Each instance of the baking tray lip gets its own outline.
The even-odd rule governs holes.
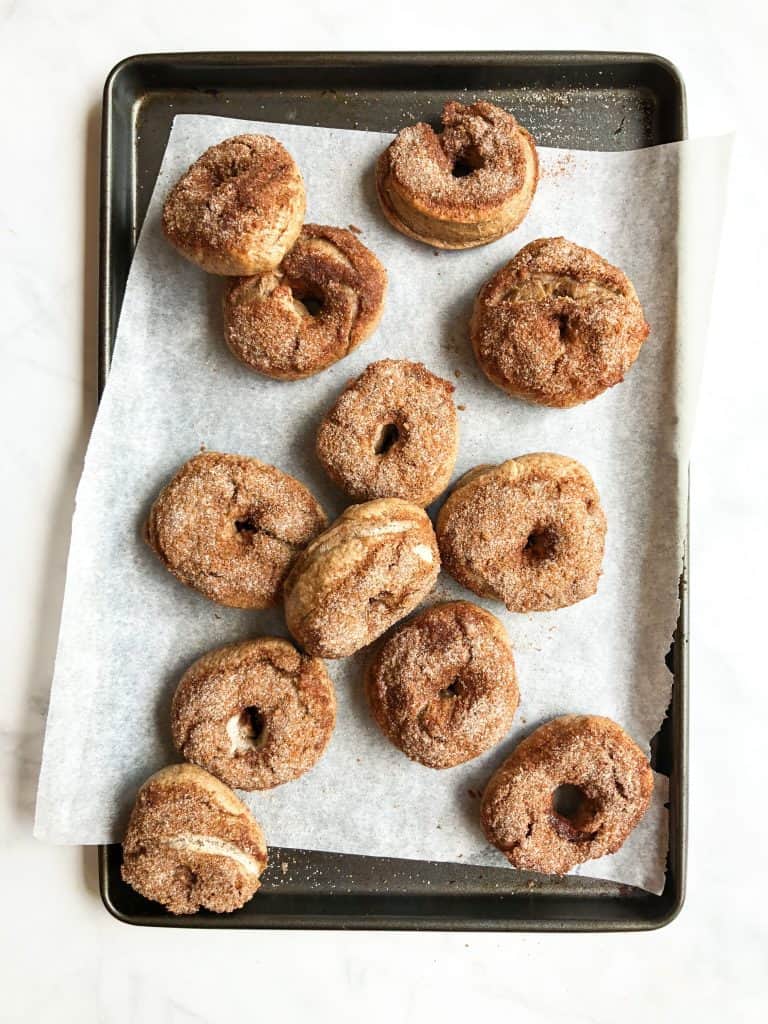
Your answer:
[[[130,74],[177,64],[200,68],[265,66],[308,69],[313,67],[360,68],[388,67],[397,64],[419,68],[439,66],[460,68],[480,63],[492,68],[621,67],[656,68],[664,77],[674,99],[678,141],[687,139],[686,91],[682,75],[673,62],[653,52],[587,51],[438,51],[422,53],[375,51],[328,52],[324,51],[221,51],[136,53],[121,60],[108,72],[103,91],[101,157],[99,300],[99,398],[108,374],[111,337],[111,292],[112,238],[110,213],[113,199],[112,158],[116,90]],[[655,898],[659,910],[618,918],[549,919],[530,917],[460,919],[442,916],[369,914],[303,915],[291,912],[272,914],[256,922],[222,918],[175,919],[169,915],[141,920],[120,911],[111,899],[107,866],[111,847],[99,846],[100,894],[106,910],[118,921],[142,927],[192,927],[238,929],[385,930],[418,930],[516,932],[650,931],[666,926],[676,918],[684,906],[686,891],[688,763],[688,601],[689,546],[686,542],[685,568],[681,589],[681,610],[677,636],[678,650],[674,691],[676,764],[679,776],[676,783],[679,792],[677,830],[681,839],[677,846],[670,845],[670,858],[675,857],[673,889]]]

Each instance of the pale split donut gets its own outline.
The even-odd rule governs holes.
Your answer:
[[[221,782],[199,767],[184,764],[166,767],[148,779],[138,793],[123,843],[122,878],[138,893],[165,906],[172,914],[195,914],[201,907],[220,913],[235,911],[249,901],[260,886],[260,877],[267,864],[267,848],[261,828],[241,801]]]
[[[405,360],[384,359],[369,365],[359,377],[349,382],[320,424],[316,441],[318,458],[331,478],[353,499],[366,500],[383,497],[397,497],[426,506],[446,488],[454,467],[458,444],[458,420],[453,398],[454,385],[434,374],[421,364]]]
[[[370,643],[415,608],[435,584],[440,568],[439,554],[431,522],[422,508],[399,499],[388,498],[348,507],[333,524],[301,553],[287,578],[284,588],[286,622],[294,638],[309,654],[332,659],[348,656]]]
[[[620,726],[604,716],[566,715],[547,722],[524,739],[491,778],[484,793],[481,808],[482,825],[489,842],[498,848],[516,868],[562,875],[580,863],[616,852],[646,813],[653,789],[653,775],[645,754]]]
[[[257,372],[276,379],[295,380],[315,374],[347,355],[372,334],[382,315],[387,282],[386,271],[375,255],[347,229],[309,224],[304,226],[294,246],[275,271],[234,281],[224,295],[224,334],[227,345],[236,357]]]
[[[462,585],[480,596],[501,600],[511,612],[550,611],[570,605],[595,594],[601,570],[607,524],[597,490],[587,469],[574,459],[551,453],[534,453],[513,458],[497,466],[480,466],[460,479],[439,512],[436,529],[444,568]]]
[[[330,741],[335,721],[336,702],[333,685],[321,660],[301,654],[289,641],[273,637],[263,637],[223,647],[203,655],[185,672],[173,697],[171,719],[174,745],[186,760],[196,763],[231,786],[243,790],[266,790],[300,777],[316,764]]]
[[[302,177],[292,157],[280,142],[267,135],[243,134],[226,140],[209,148],[187,171],[169,193],[163,209],[162,226],[166,237],[182,255],[209,273],[231,275],[262,273],[277,267],[298,236],[305,212],[305,192]]]
[[[636,291],[624,273],[596,253],[561,238],[542,238],[528,244],[484,285],[476,298],[470,329],[472,344],[479,366],[493,383],[514,397],[549,406],[567,408],[587,401],[620,382],[635,361],[649,332]]]
[[[186,462],[159,494],[150,511],[145,531],[146,539],[168,570],[184,583],[218,603],[237,608],[267,608],[279,602],[283,580],[300,550],[325,527],[327,520],[323,510],[308,489],[290,475],[253,457],[205,451]]]
[[[500,741],[510,729],[519,698],[513,652],[503,626],[495,616],[476,605],[462,600],[434,605],[399,626],[382,642],[367,667],[365,678],[366,691],[372,714],[387,738],[411,759],[433,768],[449,768],[477,757]]]
[[[397,230],[417,240],[443,249],[465,249],[494,241],[518,226],[528,212],[539,178],[538,156],[533,138],[508,112],[490,103],[479,101],[466,106],[456,102],[446,103],[442,114],[443,132],[437,135],[427,123],[417,123],[402,130],[378,160],[376,178],[379,201],[386,217]]]

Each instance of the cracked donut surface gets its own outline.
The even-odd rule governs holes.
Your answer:
[[[597,716],[567,715],[549,721],[523,740],[490,779],[484,794],[481,809],[482,825],[489,842],[498,848],[516,868],[561,875],[585,861],[616,852],[647,811],[653,788],[653,775],[646,756],[625,731],[610,719]],[[560,805],[557,797],[566,787],[570,792],[567,808]]]
[[[571,605],[595,594],[601,570],[607,524],[597,490],[587,469],[574,459],[551,453],[533,453],[509,460],[497,466],[481,466],[462,477],[440,510],[436,528],[443,566],[457,581],[480,596],[502,601],[510,612],[550,611]]]
[[[516,228],[528,212],[539,178],[538,157],[533,139],[511,114],[499,107],[483,101],[466,105],[453,101],[446,104],[442,113],[442,131],[439,135],[427,123],[417,123],[402,130],[378,160],[376,177],[378,197],[385,216],[396,229],[413,238],[439,248],[462,249],[486,244]]]
[[[302,177],[292,157],[280,142],[267,135],[243,134],[226,140],[209,148],[188,170],[171,190],[164,205],[162,220],[164,234],[181,254],[207,272],[224,275],[238,275],[260,273],[275,268],[295,241],[300,231],[305,211],[305,192]]]
[[[266,608],[278,603],[284,578],[301,549],[326,526],[327,520],[318,502],[300,482],[277,468],[247,456],[205,451],[186,462],[161,492],[151,508],[145,531],[146,539],[170,572],[183,582],[220,604],[242,608]]]
[[[168,766],[148,779],[138,793],[123,843],[122,878],[140,894],[163,905],[173,914],[193,914],[202,908],[221,913],[234,911],[250,900],[260,886],[260,877],[267,865],[267,848],[261,828],[245,806],[227,786],[199,767],[185,764]]]
[[[453,398],[453,384],[433,374],[421,364],[405,360],[384,359],[369,365],[359,377],[349,382],[321,423],[317,434],[316,449],[319,459],[332,479],[353,499],[364,500],[385,497],[397,497],[426,506],[447,487],[455,462],[458,443],[458,420]]]
[[[561,238],[545,238],[529,243],[481,289],[475,301],[470,330],[475,357],[487,377],[508,394],[534,403],[565,408],[586,402],[621,381],[636,359],[649,332],[636,291],[625,274],[596,253]]]
[[[211,772],[232,787],[248,791],[272,788],[301,776],[320,759],[331,737],[335,723],[336,703],[333,685],[320,659],[303,655],[288,641],[272,637],[264,637],[211,651],[196,661],[183,676],[173,698],[171,716],[173,743],[184,758]]]
[[[313,655],[334,659],[348,656],[370,643],[396,622],[411,612],[434,586],[439,572],[440,559],[432,524],[422,508],[399,499],[388,498],[351,506],[297,558],[284,586],[286,622],[291,633],[303,649]]]
[[[303,226],[295,245],[274,272],[239,279],[231,284],[224,296],[224,331],[226,343],[235,356],[254,370],[272,378],[291,380],[303,378],[319,372],[350,353],[374,331],[382,314],[387,281],[385,270],[375,255],[349,230],[313,224]]]
[[[469,602],[460,601],[438,604],[416,615],[386,638],[368,665],[365,678],[366,692],[373,716],[388,739],[411,759],[433,768],[447,768],[469,761],[497,744],[509,730],[518,704],[519,693],[512,649],[503,626],[492,614]]]

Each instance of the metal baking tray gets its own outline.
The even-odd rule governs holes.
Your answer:
[[[684,139],[686,132],[685,88],[677,71],[667,60],[648,54],[544,52],[414,53],[223,53],[142,55],[128,58],[112,69],[105,86],[102,129],[99,389],[105,384],[130,262],[175,114],[196,113],[334,127],[394,131],[418,119],[437,123],[443,103],[450,98],[485,98],[512,110],[542,145],[610,151],[631,149]],[[681,614],[667,662],[675,678],[668,718],[652,745],[654,768],[670,776],[670,841],[665,891],[658,896],[618,883],[571,877],[559,879],[517,871],[273,848],[261,891],[248,905],[234,914],[175,917],[132,891],[120,878],[121,848],[117,845],[100,847],[101,894],[107,910],[121,921],[140,925],[209,928],[303,928],[558,931],[646,930],[664,925],[676,916],[684,900],[687,780],[687,584],[685,573],[680,582]]]

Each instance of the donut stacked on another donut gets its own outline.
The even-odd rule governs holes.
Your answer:
[[[524,739],[492,777],[484,793],[481,810],[483,828],[490,843],[501,850],[514,867],[561,875],[582,862],[616,852],[645,814],[653,791],[653,773],[643,752],[619,725],[604,716],[568,715],[551,720]]]
[[[162,223],[164,234],[182,255],[209,273],[231,275],[262,273],[276,267],[298,237],[306,206],[304,184],[297,165],[281,143],[267,135],[243,134],[226,140],[209,148],[187,171],[169,193],[163,209]]]
[[[336,706],[334,688],[321,660],[303,655],[288,641],[272,637],[262,637],[209,652],[195,662],[183,676],[174,695],[171,714],[174,745],[184,758],[201,766],[231,786],[247,791],[271,788],[301,776],[319,760],[332,736]]]
[[[568,606],[595,594],[601,570],[606,522],[597,491],[588,470],[575,460],[549,452],[524,455],[495,466],[481,466],[462,477],[439,512],[436,530],[444,567],[456,580],[480,596],[502,601],[510,611],[521,612],[552,610]]]
[[[453,398],[454,385],[433,374],[421,364],[405,360],[384,359],[369,365],[359,377],[350,381],[320,425],[316,443],[318,457],[331,478],[353,499],[366,500],[383,497],[397,497],[425,506],[435,499],[447,486],[455,463],[458,444],[458,420]]]
[[[510,729],[519,698],[513,653],[503,626],[493,615],[472,603],[458,601],[435,605],[398,627],[382,644],[366,669],[366,691],[373,716],[389,740],[410,758],[432,768],[448,768],[475,758],[499,742]]]
[[[275,271],[233,281],[224,298],[225,341],[236,357],[258,372],[275,379],[296,380],[319,372],[348,354],[374,332],[382,313],[387,282],[386,272],[376,256],[348,230],[309,223],[303,227],[296,243]]]
[[[399,499],[388,498],[351,506],[299,556],[284,585],[285,613],[288,628],[299,644],[310,654],[332,659],[349,656],[373,641],[392,625],[412,611],[435,584],[440,569],[440,558],[431,522],[422,508]]]
[[[624,273],[594,252],[561,238],[542,238],[528,244],[481,289],[475,302],[470,329],[473,348],[479,365],[489,379],[508,394],[542,405],[565,408],[584,403],[621,381],[636,359],[649,331],[635,288]]]
[[[538,181],[539,172],[536,148],[532,137],[508,112],[492,104],[481,101],[465,106],[457,102],[446,103],[442,115],[443,132],[438,135],[427,123],[418,123],[402,130],[379,159],[377,166],[377,191],[383,212],[392,225],[402,233],[433,246],[446,249],[464,249],[492,242],[517,227],[528,212]]]
[[[267,864],[267,848],[261,829],[246,807],[224,784],[199,767],[184,764],[168,766],[145,781],[138,794],[123,843],[122,876],[126,883],[146,898],[162,903],[172,914],[195,914],[201,907],[220,913],[235,911],[249,901],[260,886],[260,877]]]
[[[287,474],[252,457],[205,451],[186,462],[153,502],[146,527],[146,539],[170,572],[183,582],[220,604],[241,608],[267,608],[279,601],[283,580],[300,550],[325,527],[327,520],[322,508],[303,485]]]

